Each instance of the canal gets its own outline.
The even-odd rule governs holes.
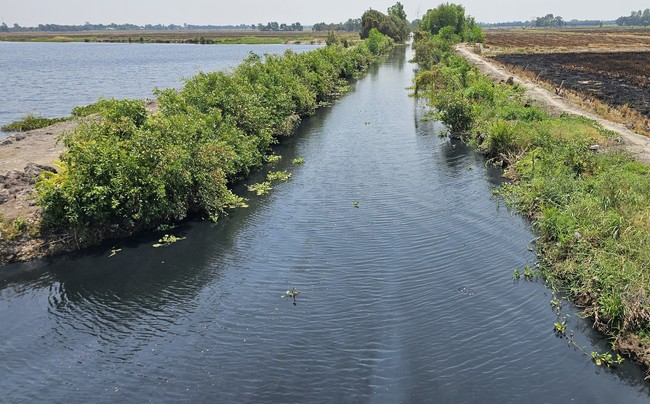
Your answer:
[[[0,401],[5,402],[340,402],[526,402],[629,403],[650,401],[642,372],[629,362],[615,370],[597,367],[589,360],[591,351],[605,352],[609,345],[565,302],[560,313],[573,335],[570,340],[554,335],[553,324],[559,317],[550,305],[555,295],[539,281],[513,281],[513,271],[535,263],[530,225],[491,193],[502,181],[498,170],[485,166],[483,159],[459,142],[438,135],[445,129],[437,122],[421,119],[426,110],[408,92],[414,72],[410,51],[400,46],[390,58],[354,84],[351,92],[303,123],[294,137],[284,140],[274,151],[284,158],[240,184],[236,190],[250,199],[248,209],[237,209],[217,223],[190,222],[170,232],[187,238],[165,248],[152,248],[160,235],[146,235],[47,260],[5,266],[0,273]],[[292,177],[261,198],[246,191],[245,185],[263,180],[266,170],[290,170]],[[295,301],[280,296],[293,286],[301,292]],[[291,165],[292,158],[304,157],[304,165]]]

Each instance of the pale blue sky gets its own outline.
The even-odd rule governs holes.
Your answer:
[[[301,0],[244,0],[234,1],[212,0],[16,0],[2,0],[0,4],[0,19],[11,26],[15,23],[25,26],[32,26],[44,23],[80,25],[87,21],[97,23],[172,24],[249,24],[272,21],[285,22],[301,22],[304,26],[318,22],[340,22],[352,18],[359,18],[366,9],[373,8],[383,12],[396,1],[362,1],[340,0],[315,1]],[[481,22],[493,22],[517,20],[525,20],[550,13],[562,16],[565,20],[578,19],[615,19],[632,11],[650,7],[649,0],[533,0],[463,0],[454,2],[463,5],[468,13]],[[402,0],[409,19],[414,19],[443,1]]]

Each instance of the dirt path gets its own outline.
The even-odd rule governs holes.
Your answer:
[[[599,123],[606,129],[620,134],[625,149],[636,159],[650,165],[650,138],[638,134],[628,129],[624,125],[607,120],[577,106],[564,98],[549,91],[529,80],[515,75],[502,66],[475,53],[469,46],[463,44],[456,47],[457,53],[466,59],[484,74],[497,81],[505,81],[512,77],[514,81],[526,89],[526,95],[531,99],[539,104],[539,106],[552,112],[564,112],[589,118]]]

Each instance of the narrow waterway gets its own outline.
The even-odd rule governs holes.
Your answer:
[[[500,180],[498,171],[486,168],[482,159],[461,144],[439,136],[440,124],[419,119],[424,111],[407,92],[414,72],[409,51],[399,47],[391,58],[353,85],[353,90],[333,106],[305,121],[296,136],[282,143],[275,152],[284,156],[274,169],[288,169],[292,174],[290,181],[276,185],[268,196],[250,196],[250,208],[237,210],[217,224],[191,223],[172,232],[187,238],[167,248],[152,248],[158,236],[147,236],[43,262],[6,266],[0,273],[0,402],[305,402],[423,402],[632,403],[649,401],[648,387],[639,369],[629,363],[615,370],[595,367],[588,356],[593,350],[604,351],[608,346],[567,303],[562,309],[575,343],[554,336],[553,324],[558,318],[549,304],[554,295],[539,282],[512,282],[513,270],[534,264],[529,225],[490,193]],[[295,305],[281,295],[292,286],[300,291]],[[304,157],[305,165],[291,165],[294,157]],[[265,173],[259,173],[246,183],[258,182]],[[110,258],[111,247],[122,249]]]

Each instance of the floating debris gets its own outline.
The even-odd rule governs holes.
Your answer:
[[[114,256],[119,252],[123,250],[121,248],[117,249],[119,248],[115,248],[111,249],[111,254],[110,252],[109,258]]]
[[[352,204],[354,208],[359,208],[360,206],[360,202],[358,201],[353,201],[353,203]]]

